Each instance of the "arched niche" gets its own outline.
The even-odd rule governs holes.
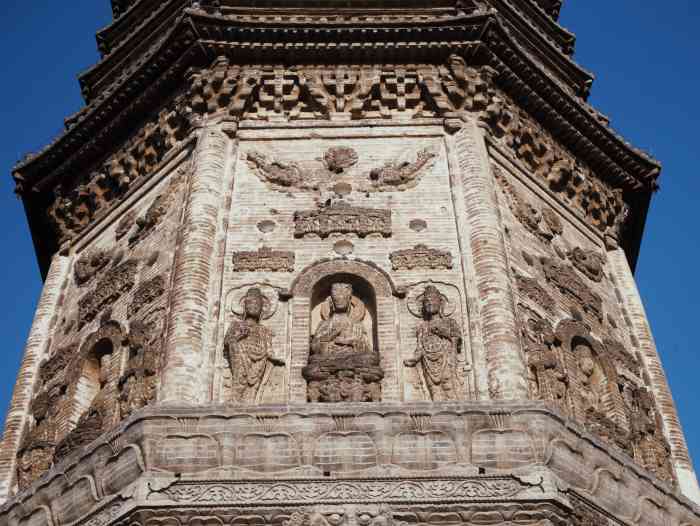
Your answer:
[[[115,357],[119,357],[125,338],[124,332],[120,324],[115,321],[107,321],[98,330],[88,336],[80,347],[78,358],[72,366],[72,377],[74,386],[72,416],[76,419],[81,418],[95,403],[101,392],[110,388],[110,382],[113,376],[112,369]]]
[[[116,321],[107,321],[96,331],[88,336],[81,345],[78,354],[69,366],[67,375],[71,401],[68,424],[72,427],[57,445],[53,462],[59,462],[72,452],[98,438],[103,431],[116,423],[118,400],[116,389],[117,368],[121,362],[121,353],[125,338],[123,328]]]
[[[396,288],[388,275],[374,264],[344,259],[322,261],[306,268],[293,283],[290,291],[292,312],[291,343],[290,401],[302,403],[307,401],[307,384],[302,375],[302,369],[308,364],[311,338],[321,321],[321,310],[334,282],[345,282],[353,285],[353,294],[362,301],[367,311],[364,322],[374,351],[379,354],[381,367],[385,373],[382,382],[382,401],[397,401],[399,397],[398,380],[398,337],[395,300],[404,293]]]
[[[377,330],[377,301],[373,286],[362,277],[355,274],[343,273],[326,275],[313,286],[311,298],[311,334],[315,333],[322,321],[324,308],[331,293],[332,283],[349,283],[353,288],[353,296],[362,303],[366,311],[363,323],[372,347],[375,352],[379,350],[379,346]]]
[[[375,264],[358,260],[337,259],[318,262],[304,269],[294,281],[290,290],[293,297],[310,297],[317,283],[326,277],[335,274],[348,274],[361,278],[371,286],[376,296],[382,297],[402,296],[406,293],[396,287],[388,274]]]

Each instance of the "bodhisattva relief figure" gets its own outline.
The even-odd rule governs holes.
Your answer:
[[[405,360],[404,364],[409,367],[419,367],[423,381],[433,401],[445,401],[461,399],[457,354],[461,352],[462,344],[461,328],[457,322],[444,314],[446,299],[435,286],[429,285],[425,289],[420,299],[423,320],[417,329],[417,348],[414,358]]]
[[[308,398],[310,402],[377,401],[381,399],[381,381],[384,375],[380,365],[378,353],[374,352],[367,331],[363,322],[367,314],[365,305],[353,293],[353,286],[349,283],[339,282],[332,284],[330,295],[322,306],[321,314],[322,320],[311,339],[309,363],[302,373],[308,384]]]
[[[584,415],[592,413],[595,414],[602,413],[602,395],[598,379],[596,377],[596,364],[592,356],[590,348],[586,345],[580,344],[575,347],[574,352],[578,359],[578,363],[582,376],[582,389],[579,395],[582,407],[581,408]]]
[[[230,366],[232,378],[233,402],[238,403],[256,403],[269,379],[273,366],[284,366],[284,361],[273,356],[273,334],[271,330],[260,323],[268,300],[259,288],[250,288],[242,300],[243,306],[243,319],[233,323],[226,335],[224,351]]]

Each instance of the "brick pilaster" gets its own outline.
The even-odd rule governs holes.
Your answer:
[[[53,259],[43,289],[29,334],[7,417],[2,443],[0,447],[0,503],[5,501],[10,495],[14,485],[17,452],[21,442],[23,429],[28,415],[38,369],[48,350],[48,345],[51,338],[51,330],[54,325],[57,311],[61,302],[61,294],[69,268],[71,258],[56,254]]]
[[[638,342],[644,366],[648,374],[658,410],[662,417],[664,432],[671,448],[672,462],[677,475],[681,491],[691,500],[700,503],[700,491],[676,408],[643,305],[636,283],[623,250],[619,248],[608,252],[609,261],[631,321],[631,327]]]
[[[483,131],[473,122],[467,121],[454,136],[454,144],[464,201],[464,211],[466,215],[469,234],[468,242],[471,250],[478,294],[480,322],[483,341],[489,392],[491,399],[528,399],[526,366],[518,338],[518,331],[505,247],[495,197],[495,191]]]
[[[217,269],[216,253],[217,231],[224,208],[223,203],[225,172],[229,156],[230,140],[218,124],[203,128],[198,142],[185,205],[185,212],[176,257],[174,278],[166,342],[166,359],[161,390],[159,396],[161,402],[195,404],[207,397],[209,380],[206,376],[209,356],[207,349],[207,324],[213,314],[218,299],[209,294]]]

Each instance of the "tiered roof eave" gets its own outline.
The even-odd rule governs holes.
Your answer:
[[[135,67],[128,69],[68,121],[66,131],[42,151],[18,163],[13,174],[26,206],[31,206],[34,194],[49,191],[69,174],[89,169],[108,153],[114,133],[132,125],[136,116],[172,92],[189,67],[205,67],[221,53],[249,63],[317,63],[328,53],[321,43],[338,41],[340,30],[324,27],[316,41],[286,49],[282,37],[286,27],[243,24],[219,14],[193,9],[184,9],[179,11],[166,30],[154,39]],[[374,46],[363,46],[357,57],[346,51],[342,60],[368,60],[391,63],[398,61],[440,63],[452,52],[461,51],[474,65],[489,65],[497,71],[496,83],[533,115],[569,149],[588,163],[599,176],[608,178],[613,185],[652,195],[660,172],[659,163],[627,142],[609,127],[607,121],[578,95],[556,80],[513,34],[499,14],[494,12],[476,12],[446,23],[423,26],[408,23],[394,27],[377,27]],[[640,225],[628,252],[631,262],[636,260],[648,204],[647,197],[643,209],[635,211]],[[253,33],[276,45],[246,47],[243,34]],[[408,43],[405,47],[383,45],[394,41],[396,30],[401,31],[402,41]],[[351,39],[361,28],[343,28],[342,38]]]

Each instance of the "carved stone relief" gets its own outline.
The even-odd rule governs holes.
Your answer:
[[[50,469],[53,463],[53,457],[55,449],[55,442],[49,440],[45,440],[38,428],[32,431],[25,431],[25,437],[19,449],[17,456],[17,484],[20,490],[26,489],[36,480]]]
[[[347,240],[340,240],[334,244],[333,248],[335,253],[341,256],[348,256],[353,253],[355,248],[353,243]]]
[[[390,254],[393,270],[434,269],[453,269],[453,258],[450,252],[429,248],[425,245],[418,245],[413,248],[394,252]]]
[[[576,247],[569,252],[568,256],[575,268],[591,280],[598,283],[602,281],[604,277],[604,272],[605,260],[603,256],[595,251],[582,249],[581,247]]]
[[[154,402],[158,385],[158,375],[162,371],[163,351],[163,333],[165,321],[165,308],[156,308],[142,318],[131,323],[128,342],[129,348],[129,356],[126,368],[118,382],[120,419],[125,419],[135,411]]]
[[[563,361],[555,345],[556,341],[553,327],[550,322],[524,305],[520,305],[519,309],[523,347],[525,351],[528,367],[530,394],[532,398],[550,402],[560,411],[564,414],[569,414],[569,381]]]
[[[430,502],[452,500],[505,499],[526,492],[530,486],[513,477],[494,477],[489,479],[423,480],[386,480],[379,484],[373,481],[335,481],[325,484],[302,480],[285,483],[270,481],[262,481],[254,485],[248,484],[244,486],[245,482],[220,484],[214,486],[198,483],[178,483],[156,492],[164,497],[179,503],[204,503],[213,501],[231,504],[268,503],[307,502],[314,502],[320,500],[330,502],[365,502],[380,503],[389,500],[399,500],[407,502],[419,498]],[[281,494],[279,489],[284,485],[285,489]],[[303,520],[303,514],[298,518]]]
[[[425,220],[419,219],[415,219],[410,221],[409,226],[410,229],[415,232],[419,232],[419,233],[424,231],[428,229],[428,224]]]
[[[95,250],[97,251],[86,252],[76,261],[74,269],[74,275],[76,284],[80,287],[85,285],[112,261],[113,254],[111,252],[102,250]]]
[[[348,147],[334,147],[327,150],[323,156],[323,160],[326,167],[330,172],[338,174],[345,172],[348,169],[356,164],[359,160],[357,152],[353,149]]]
[[[563,349],[571,386],[571,410],[574,417],[586,425],[589,430],[612,445],[631,453],[626,424],[622,398],[618,389],[618,374],[603,345],[590,334],[590,330],[581,322],[573,320],[564,320],[557,326],[556,335]]]
[[[552,403],[562,414],[571,416],[585,426],[590,432],[633,457],[640,464],[662,479],[673,483],[674,478],[670,463],[670,454],[652,398],[638,377],[641,367],[639,363],[619,342],[608,339],[603,343],[593,337],[589,327],[577,320],[563,320],[554,331],[551,322],[521,303],[518,308],[523,346],[527,358],[531,397]]]
[[[266,247],[263,247],[257,251],[234,252],[233,257],[233,272],[256,272],[260,271],[277,272],[294,272],[295,256],[294,252],[288,251],[276,251]]]
[[[611,524],[611,520],[595,508],[589,505],[579,498],[572,495],[571,501],[573,509],[572,518],[572,526],[606,526]]]
[[[270,159],[266,156],[258,152],[249,152],[247,155],[247,160],[251,167],[266,181],[274,185],[286,188],[294,187],[306,189],[313,189],[313,183],[309,182],[311,178],[303,177],[302,170],[297,163],[279,161],[274,159]]]
[[[143,283],[138,287],[128,308],[127,313],[129,319],[133,319],[146,307],[151,304],[159,298],[165,293],[166,284],[163,276],[159,275]]]
[[[42,363],[39,370],[39,384],[30,408],[34,421],[30,420],[25,428],[17,456],[17,481],[20,489],[24,489],[51,467],[53,463],[60,425],[60,413],[67,401],[69,384],[75,376],[74,372],[78,348],[77,344],[57,349],[49,359]]]
[[[330,296],[324,301],[321,311],[322,320],[311,339],[308,365],[303,369],[302,374],[308,384],[308,399],[312,402],[349,402],[381,401],[381,381],[385,375],[380,365],[379,355],[364,324],[364,320],[367,315],[367,307],[359,298],[353,295],[353,285],[345,282],[334,282],[331,287]]]
[[[55,200],[48,210],[48,217],[61,241],[69,238],[89,224],[98,213],[110,207],[117,200],[123,196],[135,181],[151,175],[170,151],[188,135],[190,128],[185,106],[176,103],[161,112],[142,126],[139,133],[130,139],[124,147],[81,180],[73,182],[71,187],[59,185],[55,190]]]
[[[500,168],[496,166],[493,170],[495,178],[503,190],[509,207],[515,217],[527,230],[546,243],[550,243],[554,238],[563,234],[563,224],[557,214],[550,207],[545,207],[540,210],[529,202],[511,185],[506,176]]]
[[[433,401],[464,400],[463,379],[459,379],[459,374],[464,372],[464,367],[458,367],[458,354],[462,352],[462,331],[458,322],[451,316],[457,306],[450,305],[449,299],[434,285],[429,285],[415,298],[409,297],[408,301],[417,303],[421,307],[414,307],[422,319],[416,331],[417,347],[413,357],[403,362],[408,367],[418,367],[424,385]]]
[[[258,151],[249,151],[245,156],[249,166],[258,177],[270,185],[272,189],[286,193],[291,189],[314,192],[332,190],[342,195],[349,193],[353,188],[360,192],[391,191],[401,191],[415,187],[423,176],[431,169],[437,156],[432,147],[424,147],[416,153],[408,152],[366,173],[361,173],[353,167],[359,162],[359,154],[353,149],[345,146],[328,148],[321,158],[307,161],[292,161],[282,160],[271,154],[265,154]],[[340,185],[351,185],[349,191],[345,191]]]
[[[430,168],[432,162],[438,155],[429,149],[425,149],[417,152],[417,157],[415,161],[393,161],[385,164],[383,167],[372,170],[369,175],[373,188],[381,190],[398,189],[402,190],[415,187],[419,180],[419,176]]]
[[[103,276],[97,283],[93,291],[87,293],[78,301],[79,311],[79,326],[81,327],[97,318],[101,311],[114,303],[119,297],[128,292],[134,287],[138,266],[138,262],[134,260],[130,260],[110,269]]]
[[[232,380],[233,403],[251,404],[260,402],[260,397],[269,380],[274,366],[284,366],[284,361],[276,356],[273,347],[273,332],[262,324],[262,321],[271,317],[275,313],[277,302],[276,291],[268,287],[263,288],[255,287],[247,290],[239,300],[237,306],[234,297],[234,310],[238,316],[227,331],[224,343],[224,354],[231,370]]]
[[[180,190],[185,180],[185,171],[181,168],[177,173],[172,176],[165,189],[156,197],[151,205],[143,216],[136,219],[136,229],[133,234],[129,237],[129,244],[132,246],[137,244],[146,238],[155,230],[165,217],[180,194]]]
[[[80,415],[76,425],[56,446],[54,462],[60,461],[73,451],[95,440],[118,420],[118,405],[114,396],[115,385],[110,374],[112,359],[121,349],[126,340],[123,330],[117,322],[109,321],[102,324],[99,329],[87,337],[69,368],[70,374],[68,384],[74,388],[80,386],[92,395],[87,400],[75,393],[73,403],[88,404]]]
[[[549,313],[554,313],[556,302],[546,289],[540,285],[537,279],[524,276],[516,272],[515,273],[515,278],[518,290],[524,296]]]
[[[392,231],[391,210],[386,210],[355,207],[343,201],[326,207],[322,207],[317,210],[298,212],[294,213],[295,237],[302,237],[309,234],[315,234],[323,238],[335,233],[346,234],[355,234],[362,238],[372,234],[378,234],[384,237],[391,237]]]
[[[631,448],[636,461],[659,479],[675,485],[676,481],[671,461],[671,454],[670,447],[664,435],[660,416],[655,406],[652,394],[645,388],[623,376],[618,381],[628,420],[630,429]]]
[[[582,307],[584,311],[594,316],[602,323],[603,319],[603,302],[601,296],[591,290],[581,279],[574,269],[567,264],[555,260],[551,258],[542,258],[541,262],[544,274],[547,281],[558,289],[565,295],[573,300]]]
[[[615,363],[618,371],[628,371],[640,379],[642,375],[641,371],[642,367],[640,362],[632,353],[628,351],[622,343],[611,338],[604,339],[604,344],[609,354]]]
[[[166,288],[166,278],[162,274],[143,282],[134,290],[139,264],[132,259],[120,263],[123,253],[110,254],[108,263],[97,272],[97,278],[77,278],[77,282],[92,286],[78,300],[79,328],[100,318],[100,328],[88,335],[80,346],[73,344],[60,346],[40,367],[38,385],[31,411],[33,417],[23,435],[23,441],[18,456],[18,481],[25,487],[54,464],[78,448],[91,442],[118,422],[154,400],[161,366],[162,332],[165,318],[165,308],[151,308],[162,301]],[[126,308],[130,329],[128,337],[117,322],[109,320],[115,301],[133,290],[134,294]],[[93,257],[94,252],[84,257],[85,265],[92,273],[102,259]],[[126,353],[125,370],[119,368]],[[72,334],[65,334],[65,341],[72,341]],[[84,277],[88,271],[77,273]]]
[[[162,300],[166,292],[166,282],[163,276],[159,275],[141,284],[135,292],[127,311],[130,322],[128,345],[129,352],[126,367],[119,379],[118,385],[120,418],[123,419],[129,416],[135,411],[150,404],[155,400],[159,374],[162,369],[163,337],[166,309],[162,305]]]

